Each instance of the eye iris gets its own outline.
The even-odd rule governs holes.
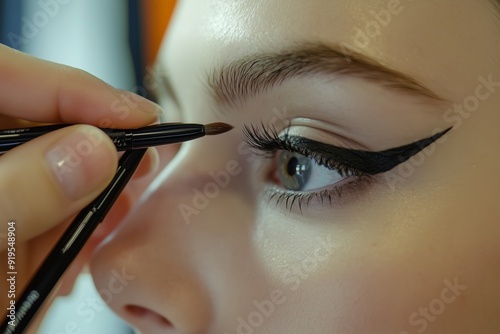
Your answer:
[[[299,191],[304,188],[308,181],[310,176],[311,170],[311,163],[310,159],[304,156],[299,154],[286,151],[282,151],[279,156],[278,165],[278,172],[279,178],[284,187],[289,190]]]

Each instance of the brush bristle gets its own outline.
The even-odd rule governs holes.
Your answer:
[[[204,126],[206,135],[215,135],[219,134],[224,133],[234,128],[230,125],[225,123],[219,122],[215,122],[217,123],[211,123]]]

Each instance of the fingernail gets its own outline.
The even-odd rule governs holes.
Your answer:
[[[113,148],[104,141],[104,135],[100,140],[87,136],[85,132],[86,126],[80,126],[79,130],[68,135],[60,139],[49,148],[46,154],[46,160],[58,186],[59,186],[70,200],[77,200],[93,192],[106,181],[111,179],[116,159],[116,153]]]
[[[152,115],[159,116],[163,114],[162,108],[157,104],[137,94],[127,91],[123,90],[119,90],[121,97],[127,105],[132,107],[135,109]]]

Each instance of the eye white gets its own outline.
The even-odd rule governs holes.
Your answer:
[[[342,181],[345,177],[341,176],[339,172],[335,170],[332,170],[324,166],[318,164],[311,158],[311,170],[308,182],[304,186],[303,191],[315,190],[330,186]]]

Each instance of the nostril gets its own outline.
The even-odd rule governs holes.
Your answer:
[[[151,310],[141,306],[135,305],[126,305],[125,308],[126,312],[130,314],[132,316],[137,318],[144,319],[148,318],[152,321],[154,321],[160,324],[165,327],[169,327],[172,328],[173,326],[171,322],[167,319],[161,315]]]

